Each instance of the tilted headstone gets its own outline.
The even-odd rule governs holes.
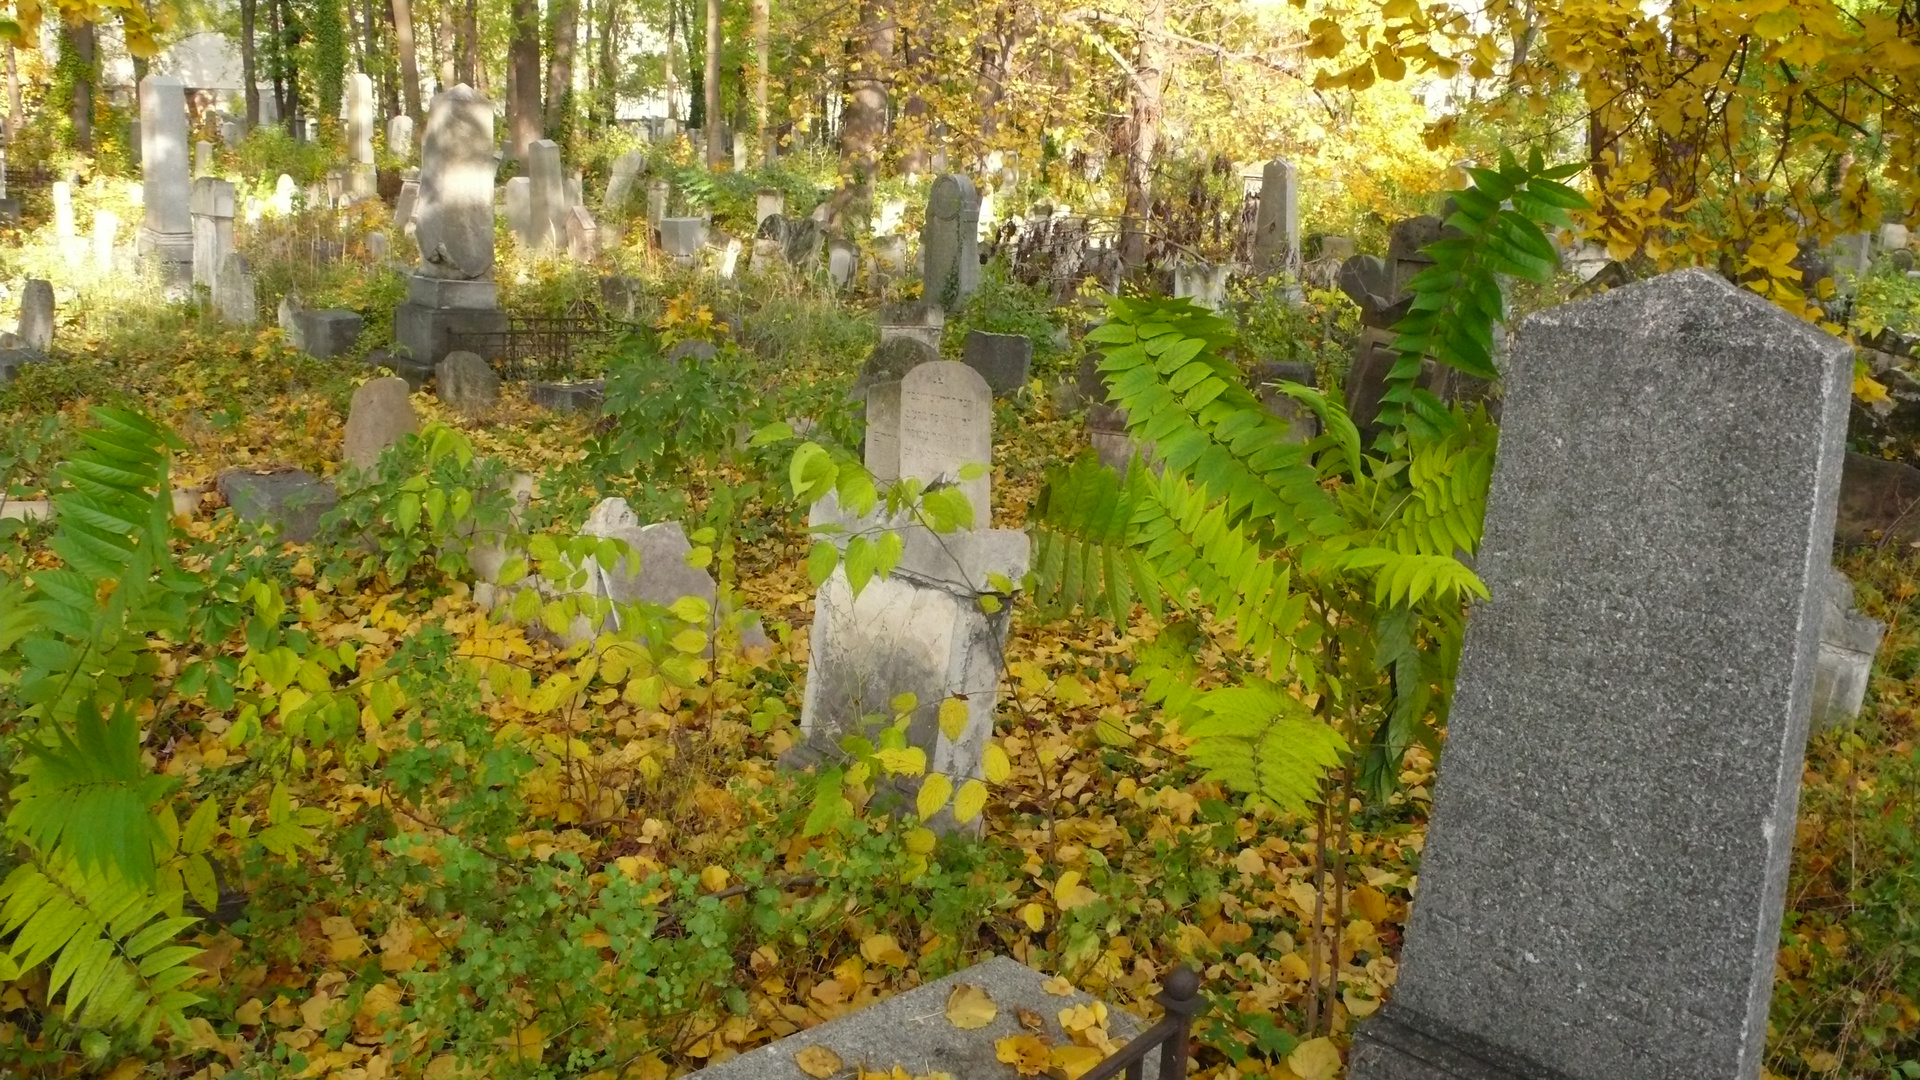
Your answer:
[[[418,419],[410,403],[408,382],[398,377],[383,377],[370,380],[356,389],[351,399],[344,439],[343,460],[349,465],[363,469],[372,468],[383,450],[418,430]]]
[[[553,140],[541,139],[529,143],[527,159],[529,181],[529,227],[531,231],[533,251],[551,250],[564,244],[566,200],[559,147]]]
[[[732,280],[736,276],[738,265],[744,246],[738,238],[722,233],[715,233],[709,241],[713,259],[712,263],[715,276],[722,280]]]
[[[149,75],[140,82],[140,128],[144,218],[138,249],[143,258],[153,258],[165,266],[184,269],[192,263],[193,239],[189,209],[190,195],[189,135],[184,83],[171,75]]]
[[[598,237],[599,229],[591,214],[584,205],[575,205],[568,210],[566,231],[568,256],[571,260],[580,263],[591,263],[597,257],[599,244]]]
[[[670,191],[670,184],[664,179],[656,179],[648,183],[647,190],[647,208],[646,217],[649,224],[656,226],[665,219]]]
[[[394,227],[403,237],[412,236],[415,210],[418,198],[419,186],[417,179],[403,179],[396,201],[393,217]]]
[[[497,404],[501,380],[483,358],[472,352],[456,351],[443,358],[436,367],[436,396],[458,411],[469,414],[479,414],[491,409]]]
[[[980,373],[995,395],[1004,396],[1015,393],[1025,385],[1030,375],[1034,349],[1031,339],[1021,334],[1006,334],[969,330],[963,350],[963,362]]]
[[[258,323],[258,307],[256,291],[256,280],[244,255],[235,252],[228,255],[216,278],[213,290],[214,309],[222,320],[239,326],[252,327]]]
[[[50,349],[54,336],[56,310],[53,290],[50,282],[43,279],[29,279],[22,288],[17,333],[26,347],[43,353]]]
[[[1881,249],[1889,252],[1907,249],[1911,242],[1911,232],[1904,223],[1886,223],[1881,226],[1878,232],[1878,242]]]
[[[681,523],[672,521],[643,525],[624,499],[611,497],[598,504],[581,530],[582,535],[620,540],[627,545],[630,554],[603,565],[596,559],[589,568],[596,593],[618,604],[646,603],[669,606],[682,597],[695,596],[712,605],[717,601],[717,585],[703,568],[692,566],[688,561],[693,549]]]
[[[956,311],[978,287],[980,272],[978,235],[981,212],[980,197],[971,180],[954,173],[937,178],[931,189],[922,237],[924,296],[947,311]]]
[[[205,140],[200,140],[195,143],[194,162],[194,173],[195,177],[211,175],[214,168],[214,158],[212,142]]]
[[[854,385],[854,396],[858,397],[869,386],[884,382],[898,382],[910,371],[922,364],[936,362],[941,359],[939,351],[921,338],[913,335],[897,335],[882,340],[864,362]]]
[[[234,184],[208,175],[194,179],[191,190],[191,216],[193,235],[193,281],[196,286],[214,288],[219,270],[227,257],[234,249],[233,225],[235,213]]]
[[[1389,249],[1387,260],[1392,272],[1392,302],[1398,304],[1408,293],[1408,287],[1413,278],[1434,264],[1432,258],[1423,250],[1444,237],[1447,231],[1441,219],[1431,215],[1422,215],[1394,223],[1389,230]]]
[[[945,324],[945,313],[937,303],[923,297],[911,302],[882,305],[878,313],[879,340],[883,344],[896,337],[913,337],[923,342],[938,355]]]
[[[563,227],[565,212],[570,212],[573,207],[584,205],[584,179],[580,170],[575,170],[570,176],[566,177],[563,183],[564,206],[563,217]]]
[[[818,221],[810,217],[789,221],[784,253],[785,260],[792,266],[810,272],[817,268],[820,255],[825,243],[825,234]]]
[[[1266,162],[1263,171],[1252,248],[1253,263],[1256,269],[1271,273],[1297,273],[1300,263],[1300,240],[1298,228],[1298,204],[1297,169],[1282,158]]]
[[[757,225],[751,253],[751,266],[757,272],[767,272],[775,263],[784,263],[789,224],[784,215],[776,212],[761,219]]]
[[[1351,1080],[1456,1076],[1755,1080],[1761,1073],[1844,446],[1852,348],[1709,272],[1687,269],[1534,315],[1523,323],[1505,373],[1508,391],[1477,568],[1493,597],[1470,612],[1411,919],[1391,1000],[1358,1029],[1348,1063]]]
[[[1862,709],[1867,690],[1872,663],[1886,632],[1886,625],[1855,609],[1853,583],[1838,569],[1829,569],[1826,581],[1817,666],[1812,695],[1811,728],[1816,732],[1854,720]]]
[[[241,521],[274,526],[281,539],[297,543],[309,542],[319,533],[321,517],[338,503],[338,496],[332,485],[304,470],[285,469],[262,473],[241,469],[228,469],[218,476],[215,486]]]
[[[614,163],[603,202],[604,210],[610,214],[619,214],[624,210],[631,196],[633,187],[646,168],[647,160],[643,152],[634,149],[620,156]]]
[[[322,359],[346,355],[354,349],[364,328],[364,318],[356,312],[343,309],[309,309],[303,308],[293,314],[298,330],[298,347],[309,355]]]

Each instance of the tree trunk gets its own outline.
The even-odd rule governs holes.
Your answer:
[[[462,45],[461,64],[463,81],[476,90],[483,90],[484,81],[478,25],[477,3],[473,0],[467,0],[462,10]]]
[[[774,148],[769,136],[770,26],[770,0],[752,0],[751,15],[755,57],[754,97],[755,150],[761,156],[763,164],[771,166],[775,158]]]
[[[255,50],[255,29],[257,0],[241,0],[239,13],[240,19],[240,46],[247,129],[250,131],[259,124],[260,110]]]
[[[460,39],[457,29],[452,0],[442,0],[437,25],[438,86],[448,88],[463,81],[459,76]]]
[[[422,127],[421,88],[412,17],[411,0],[390,0],[395,42],[399,60],[401,97],[405,114],[412,119],[417,139]]]
[[[596,89],[596,108],[599,123],[604,126],[612,126],[617,122],[619,77],[617,36],[619,4],[615,0],[601,0],[601,23],[598,36],[599,54],[599,80]]]
[[[7,68],[8,111],[7,134],[9,138],[16,137],[24,125],[24,104],[17,66],[16,49],[12,43],[8,43],[6,52]]]
[[[69,119],[72,127],[75,149],[90,154],[93,147],[92,129],[93,115],[93,82],[95,75],[95,30],[90,22],[65,23],[61,30],[76,68],[74,75],[69,106]]]
[[[1153,172],[1164,98],[1167,38],[1167,0],[1147,0],[1143,11],[1139,55],[1132,81],[1131,137],[1125,185],[1121,253],[1122,262],[1129,271],[1139,268],[1147,261]]]
[[[565,141],[566,123],[572,100],[573,62],[578,36],[578,0],[551,0],[549,7],[550,39],[547,72],[545,112],[545,130],[558,140]]]
[[[888,99],[884,75],[891,65],[896,27],[885,0],[861,0],[858,34],[842,107],[840,142],[845,195],[870,199],[877,176],[881,145],[885,133]]]
[[[524,161],[530,143],[542,137],[539,0],[512,0],[512,37],[509,50],[509,60],[511,67],[508,107],[511,142],[510,152],[515,159]]]
[[[720,72],[721,62],[721,0],[707,0],[704,83],[706,154],[707,163],[710,168],[719,166],[727,157],[721,134]]]
[[[665,49],[664,80],[667,114],[669,120],[678,120],[677,82],[674,64],[674,54],[675,34],[678,15],[678,5],[672,0],[668,0],[667,10],[668,18]]]

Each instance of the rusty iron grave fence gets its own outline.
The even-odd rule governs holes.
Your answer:
[[[557,317],[510,314],[505,331],[455,331],[449,335],[449,351],[469,351],[486,359],[503,381],[566,381],[585,377],[595,360],[611,350],[624,336],[639,329],[639,324],[610,318],[585,301],[578,301]]]
[[[1161,1050],[1156,1080],[1186,1080],[1189,1042],[1194,1019],[1207,1008],[1207,999],[1200,994],[1200,978],[1193,970],[1181,965],[1169,973],[1162,991],[1155,999],[1167,1010],[1162,1019],[1128,1042],[1116,1052],[1083,1075],[1081,1080],[1109,1080],[1124,1075],[1127,1080],[1147,1080],[1145,1073],[1147,1055],[1156,1048]]]

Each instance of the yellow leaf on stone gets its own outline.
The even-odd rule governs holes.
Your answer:
[[[864,939],[860,950],[863,957],[870,963],[894,967],[905,967],[910,961],[893,936],[889,934],[874,934]]]
[[[962,784],[954,801],[953,812],[955,820],[963,825],[979,817],[984,808],[988,794],[986,786],[979,780],[971,779]]]
[[[959,984],[950,992],[945,1009],[947,1018],[955,1027],[968,1030],[984,1027],[997,1016],[997,1006],[983,988],[966,984]]]
[[[1035,1076],[1045,1070],[1050,1063],[1049,1049],[1046,1043],[1033,1035],[1019,1034],[995,1040],[996,1060],[1013,1066],[1022,1076]]]
[[[824,1046],[815,1045],[807,1047],[797,1052],[794,1057],[796,1066],[804,1073],[819,1080],[825,1080],[841,1070],[843,1066],[842,1059],[832,1050]]]
[[[1076,1080],[1099,1064],[1105,1057],[1102,1051],[1091,1047],[1074,1045],[1052,1047],[1049,1056],[1049,1075],[1065,1080]]]
[[[953,790],[952,781],[943,774],[936,773],[928,776],[922,783],[916,799],[916,811],[923,820],[931,818],[947,805]]]
[[[702,885],[710,892],[718,892],[726,887],[730,877],[730,873],[726,868],[715,865],[708,867],[701,871],[699,878]]]
[[[1334,1080],[1341,1070],[1341,1062],[1338,1049],[1330,1038],[1320,1037],[1300,1043],[1286,1059],[1287,1066],[1302,1080]]]
[[[938,712],[938,721],[940,729],[950,740],[958,740],[966,730],[968,719],[968,710],[966,701],[957,697],[950,697],[941,703]]]
[[[1056,975],[1043,982],[1041,987],[1046,993],[1057,996],[1070,996],[1075,992],[1071,982],[1064,976]]]

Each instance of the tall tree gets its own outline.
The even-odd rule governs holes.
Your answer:
[[[400,70],[400,91],[405,114],[413,120],[417,138],[422,126],[421,88],[414,32],[411,0],[389,0]]]
[[[8,106],[8,121],[7,132],[10,137],[20,131],[24,123],[24,104],[17,64],[16,48],[10,40],[6,46]]]
[[[68,92],[69,117],[75,149],[90,154],[93,147],[93,93],[96,70],[95,30],[92,23],[83,21],[63,22],[60,41],[62,74],[65,78]]]
[[[256,57],[255,31],[257,0],[240,0],[239,12],[240,22],[240,48],[242,64],[242,76],[247,128],[251,130],[259,124],[260,112]]]
[[[679,7],[675,0],[667,0],[667,25],[664,58],[664,87],[668,120],[676,120],[680,118],[676,72],[674,62],[675,54],[674,50]]]
[[[717,167],[727,159],[721,136],[721,0],[706,0],[706,28],[704,86],[706,157],[709,167]]]
[[[556,140],[565,141],[572,104],[574,75],[573,64],[578,35],[578,0],[550,0],[548,9],[549,27],[545,114],[545,131]]]
[[[617,120],[619,85],[618,41],[619,27],[619,4],[614,0],[600,0],[598,15],[599,25],[596,37],[598,49],[598,75],[595,86],[593,115],[596,128],[611,126]]]
[[[1124,187],[1121,256],[1125,265],[1131,268],[1142,266],[1147,259],[1152,192],[1152,178],[1163,112],[1168,60],[1167,18],[1168,0],[1147,0],[1140,11],[1138,59],[1129,74],[1131,94],[1128,159]]]
[[[512,34],[509,47],[510,80],[508,107],[512,157],[524,161],[530,143],[542,137],[540,25],[538,0],[512,0]]]
[[[769,136],[770,28],[771,17],[770,0],[751,0],[751,30],[754,46],[754,87],[753,91],[755,136],[755,150],[761,156],[762,164],[771,166],[775,156]]]
[[[853,196],[870,200],[877,175],[882,141],[886,127],[888,100],[886,79],[894,51],[895,25],[886,0],[861,0],[858,29],[851,47],[841,121],[841,158],[846,180],[835,210],[842,213]]]

